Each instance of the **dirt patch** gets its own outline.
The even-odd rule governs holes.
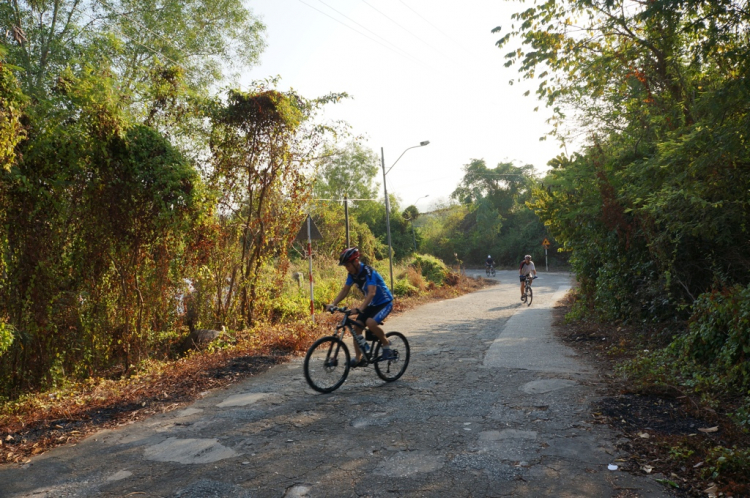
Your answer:
[[[617,446],[629,455],[625,462],[619,462],[621,469],[635,474],[664,475],[663,481],[677,496],[702,497],[709,496],[750,497],[750,477],[728,469],[722,469],[722,477],[715,479],[709,470],[718,457],[712,453],[717,446],[744,448],[750,447],[750,436],[737,427],[728,416],[729,410],[719,411],[702,405],[700,400],[669,386],[649,387],[636,391],[623,379],[614,374],[615,366],[646,349],[661,346],[647,341],[646,336],[657,342],[661,339],[658,330],[649,332],[633,327],[587,322],[566,323],[565,314],[571,310],[571,302],[563,301],[555,308],[554,331],[559,338],[594,364],[608,383],[599,402],[593,405],[591,415],[595,422],[607,424],[619,434]]]

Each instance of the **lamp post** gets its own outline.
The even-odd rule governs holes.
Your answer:
[[[410,147],[404,150],[395,162],[391,165],[387,171],[385,170],[384,153],[382,146],[381,149],[381,164],[383,172],[383,181],[385,201],[387,233],[387,239],[389,250],[390,285],[391,291],[394,287],[393,276],[392,251],[390,223],[390,211],[389,200],[387,191],[386,178],[387,173],[389,172],[406,152],[411,149],[428,145],[430,141],[422,141],[419,145]]]

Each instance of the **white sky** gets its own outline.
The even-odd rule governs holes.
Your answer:
[[[405,149],[428,139],[431,145],[407,151],[387,177],[388,192],[399,196],[403,208],[415,202],[423,212],[440,200],[446,200],[463,176],[463,166],[473,158],[484,159],[490,168],[507,161],[534,165],[539,172],[547,170],[546,162],[561,152],[555,140],[538,141],[550,128],[545,122],[551,113],[532,94],[538,82],[509,86],[508,81],[517,77],[516,68],[504,68],[504,55],[510,48],[498,49],[494,43],[503,35],[490,33],[495,26],[511,27],[510,14],[526,7],[522,3],[490,0],[249,0],[249,6],[267,27],[267,47],[258,65],[242,77],[243,86],[251,81],[280,75],[280,90],[292,88],[309,99],[333,92],[346,92],[354,98],[329,106],[324,117],[349,122],[355,134],[365,135],[365,144],[379,154],[383,146],[387,170]],[[533,90],[529,98],[522,95],[527,88]],[[377,180],[382,189],[382,172]]]

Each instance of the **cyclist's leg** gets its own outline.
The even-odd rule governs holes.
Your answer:
[[[363,354],[359,346],[358,341],[354,338],[352,338],[355,353],[355,357],[356,363],[360,363]],[[361,336],[364,329],[356,324],[352,324],[354,329],[353,332]]]
[[[368,317],[366,324],[369,330],[373,332],[378,339],[382,346],[388,346],[389,342],[385,335],[384,331],[380,325],[393,309],[393,303],[392,301],[381,309],[372,317]]]
[[[389,342],[385,335],[385,333],[381,326],[373,318],[369,318],[367,322],[367,326],[369,330],[373,332],[373,333],[378,339],[380,343],[384,346],[389,345]]]

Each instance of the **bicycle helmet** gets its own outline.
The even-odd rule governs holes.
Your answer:
[[[360,253],[357,247],[352,247],[344,250],[341,254],[339,258],[339,265],[343,265],[354,260],[360,258]]]

